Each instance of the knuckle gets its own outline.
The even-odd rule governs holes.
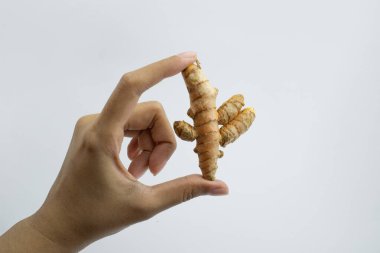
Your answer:
[[[89,128],[87,127],[93,124],[95,119],[97,118],[97,114],[89,114],[87,115],[82,116],[76,121],[75,128],[75,129],[80,130],[82,130],[84,128]]]
[[[132,78],[132,74],[130,72],[126,72],[128,73],[123,74],[120,81],[122,84],[127,86],[132,84],[133,82]]]
[[[135,93],[137,95],[141,95],[142,92],[138,89],[138,83],[135,77],[132,73],[133,72],[128,72],[124,74],[123,74],[120,80],[120,85],[124,88],[131,92]]]
[[[99,148],[100,147],[99,143],[98,138],[95,132],[90,130],[85,132],[82,138],[81,146],[83,150],[85,150],[91,153],[96,152]]]
[[[150,102],[151,110],[153,110],[158,118],[160,118],[165,121],[168,122],[169,135],[168,140],[167,139],[169,146],[170,144],[170,150],[174,150],[173,151],[177,148],[177,144],[176,140],[175,135],[171,126],[167,119],[166,113],[164,108],[162,104],[158,101],[155,100],[151,101]]]
[[[75,125],[75,129],[79,129],[78,130],[83,128],[83,127],[87,125],[87,116],[83,116],[81,117],[77,120],[77,121]]]
[[[151,105],[153,109],[157,112],[161,113],[164,112],[164,109],[162,104],[158,101],[151,101]]]

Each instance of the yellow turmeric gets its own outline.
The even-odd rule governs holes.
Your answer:
[[[247,131],[250,126],[252,123],[255,117],[255,112],[253,108],[249,107],[245,108],[245,109],[238,113],[238,115],[232,120],[220,128],[220,135],[221,133],[220,144],[223,148],[224,147],[228,144],[233,142],[242,134]]]
[[[221,125],[225,125],[238,115],[241,109],[244,105],[244,99],[243,95],[238,94],[233,96],[225,102],[219,107],[217,111],[218,113],[218,123]]]
[[[199,61],[196,61],[181,72],[185,81],[190,98],[190,108],[187,113],[194,120],[194,127],[184,121],[178,121],[174,122],[174,130],[178,137],[186,141],[192,141],[196,140],[196,146],[194,150],[198,155],[200,167],[204,178],[210,180],[215,180],[215,175],[217,168],[217,159],[223,156],[223,152],[219,148],[220,144],[223,148],[228,144],[233,142],[250,127],[255,117],[254,109],[249,107],[243,110],[240,109],[244,106],[244,96],[239,94],[233,96],[216,109],[216,97],[218,93],[218,89],[212,87],[201,69]],[[218,125],[223,125],[220,129]]]

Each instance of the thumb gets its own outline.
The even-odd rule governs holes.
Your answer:
[[[224,195],[228,194],[228,186],[223,182],[218,180],[214,181],[210,181],[203,178],[199,175],[189,175],[184,177],[178,178],[152,187],[153,193],[155,197],[156,209],[159,212],[186,201],[199,196],[204,195],[211,195],[215,196],[220,195]]]

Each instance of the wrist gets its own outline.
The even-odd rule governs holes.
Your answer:
[[[43,240],[61,250],[58,252],[77,252],[79,251],[72,242],[68,240],[69,234],[71,232],[64,227],[59,224],[63,222],[58,216],[54,221],[47,216],[43,212],[39,211],[24,220],[26,226],[28,226],[33,233],[39,236]]]
[[[77,252],[84,248],[92,242],[87,236],[90,233],[85,233],[80,225],[80,221],[75,221],[75,214],[73,218],[68,211],[58,205],[46,205],[45,206],[46,202],[36,213],[26,219],[31,228],[45,238],[61,248],[66,249],[62,252]]]
[[[72,248],[68,247],[57,242],[46,236],[46,234],[42,233],[39,228],[34,225],[32,221],[34,219],[34,215],[20,221],[13,226],[0,237],[0,248],[5,250],[10,253],[17,252],[52,252],[69,253],[76,252],[76,250]]]

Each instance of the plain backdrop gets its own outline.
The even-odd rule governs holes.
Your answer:
[[[40,207],[61,166],[77,119],[82,115],[99,112],[123,73],[176,53],[188,50],[196,51],[204,70],[214,86],[219,89],[218,105],[235,93],[244,93],[247,103],[256,109],[257,117],[250,131],[225,150],[225,156],[219,162],[217,177],[227,182],[230,188],[230,195],[225,197],[203,197],[192,200],[93,244],[83,251],[88,253],[103,252],[322,252],[380,252],[380,4],[379,0],[265,1],[127,1],[72,0],[62,1],[40,0],[0,0],[0,233],[4,232],[17,221],[31,214]],[[144,94],[141,101],[158,100],[163,104],[170,121],[185,119],[190,100],[180,75],[164,81]],[[147,174],[140,181],[150,185],[199,171],[192,143],[178,142],[178,148],[163,172],[156,177]],[[121,155],[127,167],[128,161],[124,148]]]

